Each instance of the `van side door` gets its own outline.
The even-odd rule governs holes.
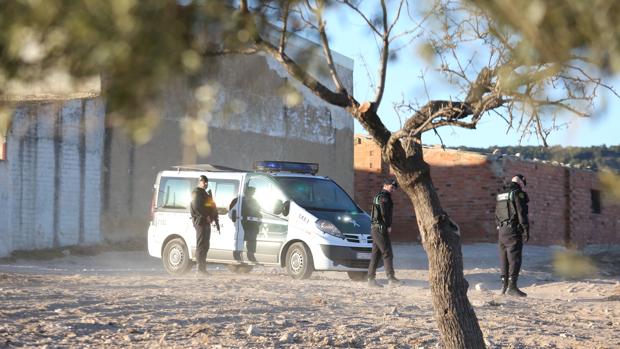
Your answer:
[[[243,174],[227,174],[225,178],[219,178],[213,175],[209,176],[208,190],[211,190],[217,209],[220,228],[219,233],[213,224],[211,228],[210,248],[207,257],[210,260],[215,261],[219,260],[224,261],[229,261],[237,259],[235,252],[243,250],[243,235],[239,228],[240,224],[238,217],[239,211],[237,202],[240,194],[240,188],[243,178]],[[230,210],[234,211],[234,216],[229,214]]]
[[[246,187],[242,196],[242,227],[244,231],[244,239],[246,243],[246,256],[250,260],[266,263],[277,263],[280,249],[287,237],[288,229],[288,220],[282,212],[282,207],[287,198],[275,181],[265,175],[251,174],[246,181]]]

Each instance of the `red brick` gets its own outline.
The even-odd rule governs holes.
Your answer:
[[[620,243],[620,205],[603,201],[601,214],[591,213],[591,191],[600,188],[597,173],[589,171],[508,157],[497,158],[482,154],[437,148],[424,148],[425,161],[431,166],[431,175],[443,208],[460,227],[464,242],[493,242],[497,240],[494,218],[495,196],[500,190],[504,182],[509,180],[515,173],[522,173],[528,180],[527,191],[530,197],[531,243],[542,245],[560,245],[566,242],[579,246],[590,244]],[[373,195],[380,189],[382,180],[391,173],[382,160],[378,146],[366,136],[356,136],[354,145],[355,199],[363,209],[369,210]],[[419,233],[412,204],[409,199],[401,190],[394,194],[395,209],[394,214],[393,240],[406,242],[419,241]]]

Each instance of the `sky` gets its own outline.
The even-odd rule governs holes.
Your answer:
[[[417,53],[415,47],[411,46],[400,51],[399,58],[388,65],[387,83],[379,114],[387,128],[391,131],[399,130],[401,121],[394,110],[392,104],[416,99],[421,103],[428,101],[427,93],[433,99],[447,99],[453,91]],[[358,16],[345,16],[342,12],[326,17],[328,34],[332,49],[354,60],[354,96],[360,102],[372,99],[374,95],[374,90],[371,85],[376,78],[376,70],[378,59],[378,51],[376,42],[367,29],[367,25]],[[596,104],[596,109],[591,118],[582,118],[566,115],[561,117],[560,122],[565,125],[562,129],[554,132],[546,139],[549,145],[573,146],[610,145],[620,145],[620,117],[616,112],[620,107],[620,99],[605,91],[599,89],[599,97]],[[454,127],[443,127],[438,129],[441,140],[431,131],[424,134],[422,138],[424,144],[438,144],[442,142],[449,147],[467,146],[474,147],[482,147],[514,145],[529,145],[538,146],[543,144],[534,136],[521,138],[521,134],[513,130],[509,130],[505,121],[494,114],[490,112],[481,119],[476,130],[465,129]],[[607,79],[606,83],[620,91],[620,78]],[[355,133],[367,133],[356,120],[355,125]],[[402,123],[407,115],[401,115]],[[425,76],[423,83],[421,75]]]

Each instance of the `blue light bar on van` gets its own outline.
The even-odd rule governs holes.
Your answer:
[[[290,172],[297,173],[310,174],[315,175],[318,171],[320,166],[316,163],[288,162],[283,161],[258,161],[254,163],[254,170],[264,172]]]

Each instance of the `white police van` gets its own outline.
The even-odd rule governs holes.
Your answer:
[[[152,206],[152,218],[148,231],[148,249],[151,256],[162,259],[165,270],[170,274],[183,274],[191,269],[196,257],[196,236],[189,214],[191,191],[196,187],[199,175],[205,175],[209,178],[208,189],[212,192],[219,214],[220,233],[212,226],[207,262],[226,264],[234,272],[248,272],[257,264],[284,267],[293,279],[309,278],[313,271],[346,271],[352,280],[365,280],[371,254],[372,240],[370,233],[370,218],[339,185],[327,177],[317,176],[318,164],[290,162],[263,161],[255,163],[255,172],[242,171],[210,165],[176,166],[169,170],[159,172],[154,187]]]

